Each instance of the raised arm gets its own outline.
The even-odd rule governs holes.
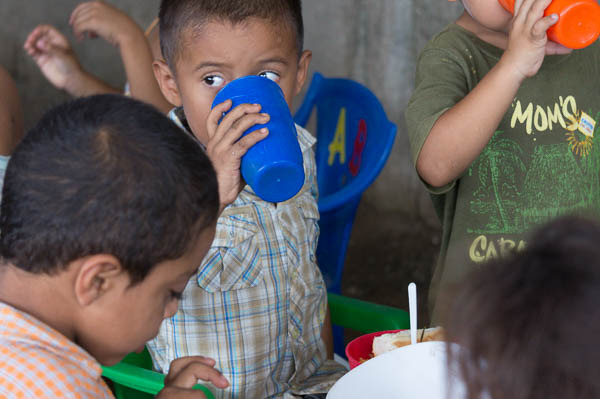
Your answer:
[[[500,60],[474,88],[462,99],[438,118],[424,143],[416,162],[417,171],[426,182],[435,187],[441,187],[458,178],[479,155],[490,140],[523,81],[537,73],[546,54],[566,53],[570,50],[547,41],[546,30],[558,20],[555,16],[543,17],[543,12],[551,0],[525,0],[518,3],[509,36],[507,48]]]
[[[54,27],[50,25],[39,25],[29,34],[23,47],[36,63],[47,80],[58,89],[64,90],[74,97],[78,97],[96,94],[111,93],[120,93],[121,91],[111,86],[83,69],[72,49],[71,45],[65,36]]]
[[[130,89],[132,97],[150,103],[165,113],[169,111],[172,107],[164,98],[155,79],[152,68],[153,58],[149,43],[140,27],[126,14],[120,10],[102,1],[83,2],[75,8],[71,15],[70,21],[75,35],[81,40],[87,35],[92,37],[99,36],[119,48]]]
[[[416,163],[416,167],[419,174],[429,185],[436,187],[441,187],[451,182],[460,176],[463,172],[480,154],[491,138],[518,89],[521,82],[516,78],[511,67],[501,60],[479,83],[476,87],[454,106],[441,115],[434,125],[424,143]]]

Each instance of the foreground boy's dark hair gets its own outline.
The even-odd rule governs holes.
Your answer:
[[[29,272],[50,274],[61,271],[69,262],[88,255],[104,253],[114,255],[131,276],[132,284],[143,280],[156,264],[181,257],[192,244],[201,231],[216,220],[218,209],[218,191],[215,173],[209,160],[192,139],[181,131],[175,124],[153,107],[123,96],[99,95],[65,103],[48,112],[28,133],[13,155],[7,168],[0,211],[0,254],[3,260]]]
[[[469,390],[469,398],[480,398],[483,391],[487,391],[492,399],[504,398],[521,399],[578,398],[600,398],[600,380],[596,366],[600,358],[598,339],[600,335],[600,223],[591,220],[570,217],[557,220],[543,227],[531,238],[527,248],[510,259],[485,265],[469,277],[456,293],[456,298],[446,318],[446,332],[448,340],[459,343],[468,350],[450,353],[450,359],[457,359],[462,376]]]
[[[163,56],[173,71],[176,62],[182,51],[182,44],[184,40],[184,33],[190,29],[194,32],[202,28],[204,24],[213,20],[228,22],[235,24],[244,23],[247,19],[252,17],[270,20],[276,25],[280,24],[291,30],[295,37],[298,54],[302,53],[304,31],[301,4],[301,0],[161,0],[159,16],[160,24],[160,43]]]

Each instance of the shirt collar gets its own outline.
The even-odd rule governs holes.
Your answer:
[[[192,137],[197,144],[206,152],[206,147],[202,144],[192,132],[186,119],[185,114],[182,107],[175,107],[168,113],[168,117],[178,126],[185,132]]]
[[[206,151],[206,147],[193,135],[186,118],[182,107],[175,107],[169,112],[168,117],[174,122],[183,130],[194,138],[197,143]],[[317,139],[312,135],[305,129],[299,125],[295,124],[297,135],[301,150],[303,153],[314,145]]]

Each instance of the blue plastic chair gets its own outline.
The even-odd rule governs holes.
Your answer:
[[[389,121],[381,104],[374,94],[366,87],[352,80],[337,78],[326,78],[316,71],[304,100],[294,117],[297,124],[306,126],[314,108],[316,108],[316,133],[317,139],[316,156],[319,197],[318,206],[320,213],[320,237],[317,249],[317,259],[325,280],[329,292],[341,293],[341,281],[347,248],[356,212],[362,194],[374,181],[384,166],[392,148],[396,133],[396,126]]]
[[[320,236],[317,248],[317,260],[329,292],[337,294],[341,293],[341,280],[349,240],[357,208],[363,192],[372,184],[384,166],[391,151],[397,130],[395,125],[389,121],[381,104],[374,94],[366,87],[352,80],[337,78],[326,78],[316,71],[304,100],[294,117],[296,123],[305,127],[316,107],[316,131],[317,141],[316,154],[317,178],[319,190]],[[342,326],[333,326],[334,352],[345,358],[344,333]]]

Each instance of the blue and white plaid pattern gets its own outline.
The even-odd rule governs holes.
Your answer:
[[[201,355],[216,358],[216,366],[230,382],[230,388],[215,393],[218,398],[245,398],[292,397],[296,394],[326,392],[343,372],[341,367],[326,360],[326,348],[320,336],[327,305],[325,284],[316,262],[315,253],[319,233],[318,222],[316,170],[312,146],[316,140],[306,130],[297,126],[298,138],[303,153],[306,182],[300,193],[286,202],[275,204],[262,201],[248,185],[218,219],[215,239],[198,272],[190,281],[185,290],[176,315],[163,323],[158,336],[148,344],[156,369],[166,373],[172,360],[186,355]],[[173,112],[169,115],[183,128],[186,124],[178,119],[179,112]]]

